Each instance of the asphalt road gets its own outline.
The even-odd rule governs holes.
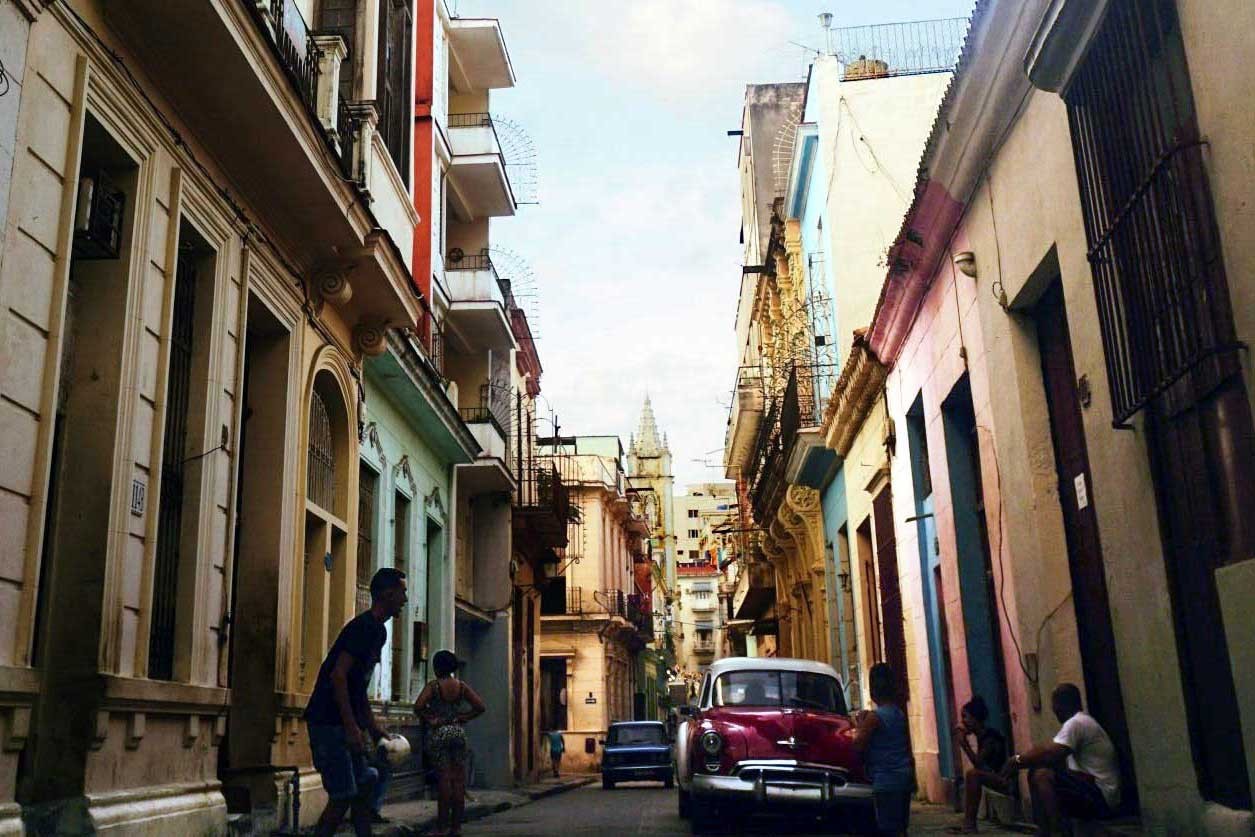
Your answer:
[[[676,791],[663,789],[658,783],[619,784],[614,790],[603,790],[598,783],[551,797],[468,824],[463,829],[463,835],[509,835],[513,837],[538,837],[543,834],[564,837],[685,837],[690,834],[688,822],[678,817]],[[757,817],[728,823],[721,833],[731,835],[833,835],[831,828],[816,820]],[[917,806],[912,815],[911,834],[941,834],[946,826],[957,822],[957,815],[933,806]],[[983,826],[981,833],[987,835],[1008,834]]]

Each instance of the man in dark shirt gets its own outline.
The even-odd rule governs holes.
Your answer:
[[[994,791],[1005,794],[1011,790],[1010,784],[998,773],[1006,758],[1006,744],[1003,735],[994,728],[987,726],[988,708],[983,698],[977,694],[962,708],[962,724],[954,730],[959,744],[973,766],[965,773],[963,786],[964,800],[964,819],[961,825],[946,829],[951,833],[977,833],[977,815],[983,788],[987,787]],[[976,738],[976,746],[974,750],[969,737]]]
[[[374,716],[369,703],[367,687],[387,636],[384,624],[401,611],[407,601],[405,573],[392,568],[382,568],[374,574],[370,587],[372,606],[343,627],[322,664],[305,713],[314,765],[321,775],[329,800],[316,826],[315,835],[333,835],[350,807],[355,833],[360,837],[371,834],[371,791],[379,773],[367,763],[367,752],[372,738],[386,736]]]

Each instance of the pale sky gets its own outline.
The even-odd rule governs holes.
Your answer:
[[[677,486],[722,478],[722,447],[736,364],[734,318],[740,279],[739,202],[735,139],[725,133],[739,126],[745,84],[805,80],[809,54],[789,41],[822,46],[818,12],[832,11],[837,27],[968,15],[973,0],[648,0],[448,0],[461,16],[499,18],[518,78],[516,89],[494,92],[492,111],[525,127],[538,149],[540,206],[522,206],[516,218],[493,221],[493,243],[525,258],[537,277],[539,317],[532,325],[544,370],[541,393],[556,412],[563,434],[618,434],[626,447],[648,390],[660,429],[669,435]]]

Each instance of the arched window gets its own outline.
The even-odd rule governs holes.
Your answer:
[[[323,396],[315,389],[312,394],[309,428],[307,494],[309,500],[327,510],[334,510],[336,497],[335,456],[330,418]]]

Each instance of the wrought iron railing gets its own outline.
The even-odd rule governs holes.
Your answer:
[[[948,18],[929,20],[832,29],[832,47],[845,66],[844,78],[850,80],[945,72],[953,70],[963,46],[968,26],[968,18]]]
[[[273,29],[273,36],[287,71],[296,84],[307,107],[313,112],[316,108],[316,97],[320,52],[295,0],[271,0],[270,7]]]
[[[345,100],[340,100],[337,107],[336,133],[340,166],[346,177],[359,184],[365,182],[365,175],[358,160],[358,149],[362,121]]]
[[[449,127],[454,128],[481,127],[493,127],[493,123],[491,115],[485,112],[475,113],[449,114]]]
[[[594,595],[596,602],[605,613],[610,616],[618,616],[626,618],[627,614],[627,605],[626,596],[623,591],[615,589],[597,591]]]
[[[445,268],[450,271],[465,270],[473,271],[484,270],[495,270],[490,256],[486,251],[478,254],[465,254],[455,248],[446,258]]]
[[[459,407],[459,413],[464,423],[470,424],[481,423],[487,423],[493,425],[504,438],[508,436],[497,417],[487,406]]]

